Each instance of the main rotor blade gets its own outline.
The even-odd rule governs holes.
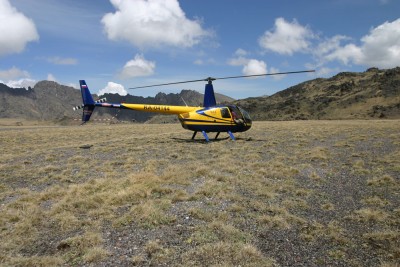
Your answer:
[[[213,78],[216,80],[226,79],[241,78],[251,77],[264,76],[280,75],[291,74],[302,73],[311,72],[315,72],[315,70],[305,70],[303,71],[299,71],[285,72],[273,73],[257,74],[253,75],[249,75],[233,76],[227,77]]]
[[[268,73],[262,74],[248,75],[234,76],[224,77],[220,77],[216,78],[210,77],[204,79],[175,82],[170,83],[158,84],[129,88],[130,89],[136,89],[152,87],[170,85],[187,83],[198,82],[202,81],[211,82],[215,80],[229,79],[240,78],[252,77],[265,76],[280,75],[291,74],[302,73],[311,72],[315,72],[315,70],[305,70],[303,71],[281,72],[277,73]]]
[[[145,86],[141,86],[130,88],[128,89],[137,89],[151,87],[161,86],[170,85],[179,84],[188,83],[204,81],[208,81],[208,79],[200,79],[198,80],[193,80],[177,82],[168,83],[160,84],[149,85]]]

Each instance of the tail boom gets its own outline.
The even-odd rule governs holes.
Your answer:
[[[124,104],[119,104],[124,108],[139,111],[151,112],[165,114],[171,114],[180,115],[178,114],[186,113],[201,109],[201,107],[185,106],[181,106],[161,105],[137,104],[128,104],[122,103]]]
[[[187,113],[201,109],[201,107],[185,106],[156,105],[142,104],[115,103],[104,102],[107,100],[102,99],[95,101],[94,100],[85,81],[86,80],[80,80],[81,96],[82,94],[83,105],[74,107],[73,110],[83,109],[82,120],[83,123],[89,121],[95,107],[114,108],[123,109],[129,109],[138,111],[142,111],[158,113],[167,114],[173,114],[178,115],[183,113]]]

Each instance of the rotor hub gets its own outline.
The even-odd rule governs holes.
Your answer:
[[[210,77],[209,77],[204,80],[208,82],[208,84],[212,84],[212,81],[216,80],[216,78]]]

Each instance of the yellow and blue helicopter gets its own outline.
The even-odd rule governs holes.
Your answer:
[[[191,106],[152,105],[146,104],[114,103],[108,103],[103,99],[95,101],[92,96],[85,81],[86,80],[79,80],[83,102],[83,105],[74,107],[74,110],[83,108],[82,123],[85,123],[89,121],[95,107],[100,107],[122,109],[129,109],[133,110],[159,113],[166,114],[176,114],[183,128],[194,132],[191,139],[194,139],[197,133],[201,132],[207,142],[210,140],[207,133],[216,132],[215,140],[221,132],[226,132],[232,140],[235,140],[233,133],[246,131],[250,129],[252,125],[252,120],[248,112],[236,105],[217,105],[212,82],[215,80],[251,77],[277,75],[291,74],[308,72],[312,72],[315,70],[307,70],[303,71],[298,71],[264,74],[237,76],[215,78],[209,77],[205,79],[187,81],[152,85],[135,87],[129,89],[135,89],[158,86],[161,86],[206,81],[203,106],[199,107]]]

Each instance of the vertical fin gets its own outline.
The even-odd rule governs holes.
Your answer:
[[[82,97],[83,103],[85,105],[94,105],[95,103],[87,85],[86,84],[85,80],[80,80],[80,85]]]
[[[85,80],[80,80],[80,85],[83,103],[83,107],[82,122],[84,123],[88,121],[89,121],[95,107],[95,102],[86,84]]]
[[[208,82],[210,83],[206,84],[205,88],[204,101],[203,105],[204,107],[208,107],[215,106],[216,105],[216,101],[213,87],[212,83]]]

